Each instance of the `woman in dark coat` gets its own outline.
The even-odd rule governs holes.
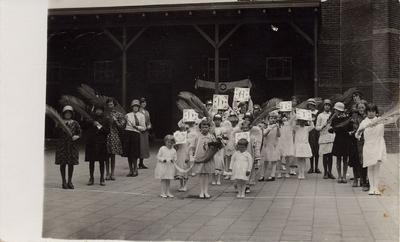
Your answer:
[[[70,130],[73,136],[72,137],[65,132],[58,126],[55,127],[55,133],[59,133],[59,138],[56,145],[55,164],[60,166],[60,171],[62,179],[62,189],[74,189],[72,182],[72,178],[74,169],[74,165],[79,165],[79,151],[77,141],[82,135],[82,131],[80,126],[77,121],[72,119],[73,115],[73,108],[68,105],[63,108],[62,116],[64,120],[66,125]],[[66,169],[67,164],[68,166],[68,184],[65,177]]]
[[[334,106],[334,111],[336,115],[332,120],[331,124],[332,128],[328,132],[335,132],[335,137],[332,150],[332,155],[337,157],[338,183],[347,183],[346,176],[348,163],[347,165],[348,158],[350,154],[350,139],[349,132],[352,131],[352,124],[350,118],[344,113],[345,107],[343,103],[337,102]],[[342,160],[343,162],[343,174],[342,171]]]
[[[95,105],[94,110],[95,113],[93,118],[94,122],[89,122],[86,124],[87,130],[87,143],[85,153],[85,161],[89,162],[90,173],[90,177],[89,181],[87,185],[90,186],[94,184],[94,177],[95,161],[99,161],[100,167],[100,185],[105,187],[104,170],[104,164],[108,157],[107,148],[107,137],[110,131],[110,124],[108,118],[104,114],[104,105],[100,103]]]
[[[310,157],[310,168],[308,172],[308,174],[313,173],[317,173],[319,174],[323,173],[319,170],[318,166],[319,160],[319,142],[318,144],[319,138],[319,133],[320,132],[315,129],[314,129],[309,132],[309,142],[312,152],[312,157]],[[318,111],[316,108],[316,101],[313,99],[309,99],[307,102],[307,108],[311,111],[312,115],[312,121],[314,124],[315,127],[316,125],[316,120],[318,115]]]

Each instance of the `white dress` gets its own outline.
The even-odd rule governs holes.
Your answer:
[[[173,148],[169,149],[165,146],[162,146],[159,150],[157,156],[157,164],[155,170],[155,178],[158,179],[174,179],[175,171],[175,167],[172,161],[172,160],[176,161],[177,159],[177,154],[175,149]],[[167,162],[165,163],[162,161],[166,160]]]
[[[293,133],[293,129],[289,121],[286,121],[282,123],[284,124],[280,129],[281,136],[278,138],[279,140],[278,146],[280,151],[280,154],[285,157],[286,156],[293,156],[294,154],[294,148]]]
[[[232,169],[232,174],[231,178],[232,180],[239,179],[248,181],[250,177],[251,176],[246,176],[246,172],[249,171],[249,173],[252,169],[253,164],[253,160],[249,152],[245,150],[242,154],[240,151],[236,151],[232,156],[231,162],[230,165],[230,169]]]
[[[294,155],[295,157],[304,158],[309,158],[313,155],[312,154],[311,148],[308,140],[309,132],[314,129],[314,125],[312,121],[310,125],[311,126],[306,126],[302,127],[298,125],[294,122],[292,126],[295,133],[296,131],[294,147],[295,145]]]
[[[387,159],[386,147],[384,137],[384,124],[378,124],[378,125],[371,127],[366,128],[364,131],[364,140],[365,140],[363,148],[363,167],[373,166],[373,165],[377,164],[378,160],[381,160],[381,162],[386,163]],[[365,128],[368,124],[377,119],[377,117],[371,119],[367,117],[361,123],[358,130]]]
[[[222,148],[214,155],[215,168],[215,172],[218,173],[222,173],[224,164],[224,156],[225,150],[226,149]],[[214,127],[215,137],[216,135],[216,137],[224,135],[228,136],[226,129],[222,127]]]
[[[266,136],[264,136],[263,148],[261,150],[262,154],[261,155],[265,160],[266,161],[276,161],[280,160],[280,155],[279,146],[278,148],[279,141],[277,135],[277,128],[272,128]],[[268,131],[263,131],[266,132]]]

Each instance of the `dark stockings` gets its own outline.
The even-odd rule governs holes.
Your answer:
[[[90,169],[90,179],[94,179],[94,173],[95,165],[95,161],[90,161],[89,167]],[[99,161],[100,167],[100,180],[104,180],[104,172],[105,168],[104,170],[105,164],[104,164],[105,162],[103,161]]]
[[[319,159],[319,155],[315,155],[311,157],[310,160],[310,166],[311,170],[315,171],[316,169],[317,171],[318,167]],[[314,163],[315,165],[315,170],[314,169]]]
[[[324,154],[323,156],[323,160],[324,174],[331,174],[332,170],[332,165],[333,161],[332,161],[333,159],[331,154]]]
[[[106,161],[106,174],[113,175],[114,175],[115,165],[115,154],[109,154],[109,156],[107,160]],[[111,174],[110,171],[110,161],[111,163]]]
[[[346,156],[337,156],[337,166],[338,178],[345,178],[347,173],[347,169],[348,163],[347,165],[348,157]],[[342,171],[342,160],[343,162],[343,174]]]
[[[367,178],[368,169],[367,167],[363,168],[361,163],[358,165],[353,167],[353,172],[355,181],[357,181],[358,178],[360,178],[360,186],[363,185],[367,185],[367,181],[366,176]]]
[[[143,162],[144,158],[140,158],[139,161],[139,165],[141,165],[139,166],[144,165]]]
[[[60,171],[62,179],[63,184],[67,183],[65,175],[66,171],[66,165],[60,165]],[[72,179],[74,167],[74,165],[68,165],[68,183],[70,184],[72,183]]]
[[[138,166],[137,162],[137,158],[128,157],[128,161],[130,172],[134,172],[132,171],[137,170],[137,166]]]

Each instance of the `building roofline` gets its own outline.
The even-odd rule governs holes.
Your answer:
[[[103,14],[119,14],[142,13],[168,12],[183,11],[196,11],[219,10],[249,9],[276,8],[287,8],[310,7],[320,7],[320,0],[276,0],[278,1],[272,0],[268,1],[247,1],[229,2],[207,3],[183,4],[154,5],[138,6],[108,7],[80,8],[48,9],[48,16],[63,15],[80,15]]]

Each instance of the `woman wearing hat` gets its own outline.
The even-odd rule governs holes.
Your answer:
[[[73,174],[74,166],[79,164],[79,151],[77,141],[82,135],[82,131],[80,126],[77,121],[72,119],[73,115],[73,108],[68,105],[63,108],[62,113],[62,117],[65,122],[66,126],[70,129],[73,136],[72,137],[65,132],[56,124],[55,132],[59,134],[59,138],[56,145],[55,164],[60,166],[60,171],[62,179],[62,189],[74,189],[72,182],[72,178]],[[68,166],[68,184],[65,177],[66,169],[67,164]]]
[[[89,163],[90,173],[90,177],[89,181],[86,185],[90,186],[94,184],[94,177],[95,161],[99,161],[100,169],[100,185],[105,186],[104,172],[105,162],[108,158],[107,145],[107,138],[110,131],[110,124],[108,118],[104,114],[104,103],[97,103],[94,107],[94,111],[93,122],[87,122],[86,126],[87,130],[87,142],[85,152],[85,161]]]
[[[321,172],[318,168],[319,158],[319,146],[318,142],[319,138],[319,133],[317,130],[313,129],[313,130],[309,132],[309,143],[312,151],[312,155],[313,155],[310,159],[310,168],[308,172],[309,174],[314,172],[320,174],[321,174]],[[312,122],[314,123],[314,127],[316,124],[316,120],[318,112],[316,108],[316,103],[315,99],[308,99],[307,104],[307,108],[311,111],[312,117]]]
[[[145,116],[139,112],[140,106],[140,101],[136,99],[131,102],[132,112],[125,115],[126,122],[126,126],[125,131],[123,138],[123,152],[122,157],[127,157],[130,171],[127,176],[130,177],[136,177],[138,174],[137,168],[138,168],[137,164],[137,160],[141,157],[141,152],[140,133],[146,131],[146,127]]]
[[[336,179],[332,174],[332,165],[333,161],[331,153],[335,136],[334,134],[328,132],[328,128],[330,127],[330,123],[328,121],[331,115],[332,104],[330,100],[326,99],[323,103],[323,107],[324,111],[317,116],[316,130],[320,132],[318,141],[319,145],[319,154],[322,158],[324,170],[324,179]]]
[[[139,169],[147,169],[147,167],[143,164],[143,160],[149,158],[150,156],[149,134],[149,132],[151,128],[150,115],[146,108],[147,103],[145,98],[141,98],[140,100],[140,104],[141,106],[139,110],[145,117],[146,130],[145,131],[140,133],[141,134],[140,139],[141,137],[141,156],[139,162]]]
[[[347,183],[346,175],[347,173],[347,169],[348,163],[347,165],[348,158],[350,154],[350,141],[349,132],[352,131],[352,125],[350,122],[349,117],[346,116],[345,111],[345,105],[341,102],[337,102],[334,106],[334,111],[336,115],[332,120],[331,124],[332,128],[329,129],[329,132],[335,132],[335,137],[332,150],[332,155],[337,157],[338,183]],[[343,173],[342,170],[342,162],[343,164]]]

